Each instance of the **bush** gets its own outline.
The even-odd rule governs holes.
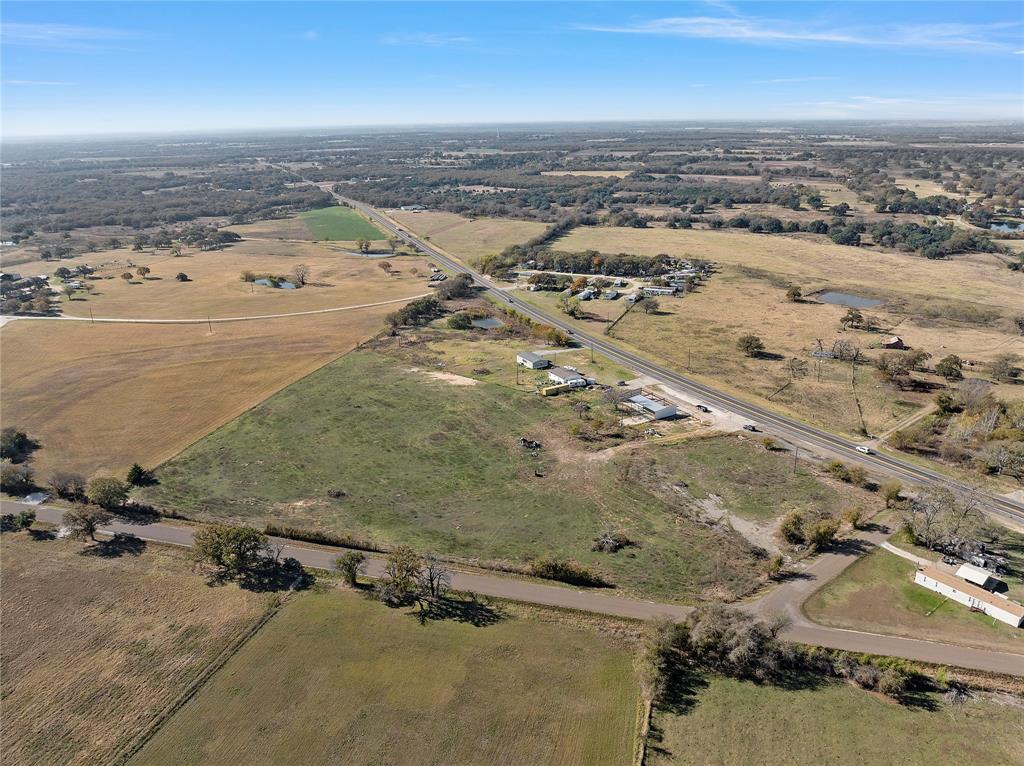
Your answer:
[[[877,690],[887,696],[894,698],[900,698],[906,691],[909,684],[909,677],[902,671],[894,667],[890,667],[882,672],[877,684]]]
[[[881,493],[887,508],[891,507],[901,499],[902,486],[900,482],[893,480],[882,483],[880,489]]]
[[[576,561],[552,558],[542,558],[533,562],[530,567],[530,574],[540,578],[554,580],[571,584],[592,587],[607,587],[611,586],[603,577]]]
[[[153,482],[154,478],[151,472],[145,469],[137,463],[134,463],[128,471],[126,478],[127,483],[133,486],[144,486]]]
[[[869,664],[859,664],[853,669],[852,676],[852,680],[860,687],[866,689],[876,689],[882,676],[882,672],[877,668]]]
[[[5,514],[0,517],[0,532],[19,531],[31,527],[35,520],[36,514],[32,511],[25,510],[17,514]]]
[[[465,312],[462,312],[451,315],[447,320],[447,324],[450,329],[459,330],[467,330],[472,328],[473,326],[471,318]]]
[[[9,494],[24,494],[34,489],[34,474],[32,468],[28,465],[15,463],[4,457],[0,462],[0,489]]]
[[[816,551],[822,550],[830,546],[834,540],[839,528],[839,523],[835,519],[829,518],[825,518],[817,521],[810,525],[805,531],[804,535],[810,547]]]
[[[854,506],[843,512],[843,520],[849,524],[854,529],[860,529],[861,527],[864,515],[863,509],[858,506]]]
[[[69,500],[82,500],[85,496],[85,490],[86,482],[84,477],[76,473],[64,471],[55,471],[51,476],[48,483],[49,488],[58,498]]]
[[[265,527],[265,533],[268,535],[286,538],[318,544],[341,547],[373,552],[387,552],[387,549],[367,540],[358,538],[348,534],[339,534],[317,530],[297,528],[289,526],[284,526],[272,523],[268,523]]]
[[[90,501],[103,508],[110,509],[122,506],[128,497],[129,488],[127,484],[113,477],[95,477],[86,484],[86,496]]]
[[[787,513],[780,524],[779,530],[784,539],[793,544],[799,544],[805,542],[804,527],[804,519],[802,514],[798,511],[794,510]]]
[[[16,463],[24,461],[38,445],[23,431],[12,427],[7,427],[0,430],[0,457]]]
[[[823,466],[826,471],[839,480],[846,482],[850,482],[850,469],[846,464],[839,460],[833,460],[828,462]]]

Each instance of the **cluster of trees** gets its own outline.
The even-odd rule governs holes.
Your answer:
[[[30,464],[33,453],[39,448],[39,444],[24,431],[14,427],[5,427],[0,432],[0,489],[10,494],[24,494],[32,491],[35,487],[33,470]]]
[[[936,396],[937,412],[913,425],[892,434],[888,441],[894,448],[927,454],[989,474],[1007,477],[1024,484],[1024,402],[1003,402],[992,395],[992,383],[976,378],[960,380],[955,390],[942,391]]]
[[[203,159],[190,152],[176,160],[192,171],[186,174],[171,171],[157,176],[134,171],[147,169],[145,164],[85,161],[63,162],[39,161],[12,164],[5,168],[4,236],[22,234],[31,230],[50,232],[97,226],[123,226],[140,229],[208,217],[230,217],[235,222],[335,204],[331,195],[311,186],[290,184],[294,179],[282,171],[265,166],[255,167],[238,160],[224,162],[221,157],[203,164]],[[200,164],[200,173],[191,169]]]
[[[929,485],[918,491],[915,497],[902,502],[901,519],[904,526],[913,536],[916,542],[932,550],[954,547],[961,541],[977,533],[984,519],[976,497],[955,493],[951,490],[937,485]]]
[[[6,279],[0,282],[0,313],[13,315],[20,314],[46,315],[53,311],[49,286],[46,280],[36,277],[28,277],[18,280],[12,280]]]
[[[778,615],[766,620],[741,610],[718,603],[710,603],[697,608],[680,623],[665,619],[651,621],[641,652],[640,665],[641,686],[646,697],[656,703],[673,698],[676,684],[682,683],[694,672],[714,673],[764,683],[789,683],[795,674],[809,674],[849,679],[862,688],[878,691],[898,700],[924,681],[916,669],[905,661],[888,658],[874,658],[812,647],[801,647],[782,640],[780,636],[789,624],[788,616]]]
[[[840,524],[838,519],[823,513],[806,513],[795,510],[786,514],[780,525],[780,533],[787,542],[794,545],[806,545],[814,551],[824,550],[831,546],[839,532]]]
[[[392,606],[400,606],[417,602],[424,611],[444,599],[451,585],[451,572],[437,554],[420,555],[407,545],[395,548],[387,556],[384,567],[384,574],[374,585],[374,594],[382,602]],[[336,559],[335,567],[351,587],[356,587],[358,575],[365,567],[366,555],[359,551],[350,551]]]
[[[420,326],[442,315],[443,309],[439,300],[432,296],[417,299],[387,316],[386,321],[393,330],[405,326]]]
[[[963,229],[957,229],[951,224],[938,224],[924,225],[913,223],[896,224],[890,220],[871,225],[867,230],[873,240],[881,246],[919,253],[928,258],[936,259],[963,252],[995,252],[1000,248],[989,237]]]
[[[481,270],[489,274],[498,274],[514,268],[520,264],[526,264],[535,270],[613,276],[637,276],[650,277],[663,275],[677,268],[679,259],[663,253],[652,257],[623,254],[608,255],[592,250],[575,253],[522,246],[512,246],[499,254],[486,257],[480,263]],[[537,276],[538,283],[543,277]]]

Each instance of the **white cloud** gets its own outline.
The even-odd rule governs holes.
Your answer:
[[[466,44],[474,41],[471,37],[459,35],[419,32],[389,35],[381,38],[381,42],[388,45],[410,45],[436,47],[441,47]]]
[[[68,86],[74,84],[69,82],[61,81],[31,80],[4,80],[2,84],[17,86]]]
[[[927,24],[864,28],[838,28],[824,24],[802,23],[791,20],[737,15],[730,17],[702,16],[668,17],[619,26],[583,26],[585,30],[596,32],[706,39],[731,40],[752,43],[825,43],[877,47],[892,47],[981,52],[1010,52],[1018,44],[1021,22],[982,24]]]
[[[705,83],[693,83],[688,86],[688,87],[693,88],[705,88],[709,86]]]
[[[113,41],[121,41],[139,37],[138,33],[129,30],[61,24],[44,24],[8,22],[0,25],[0,33],[4,45],[18,45],[52,49],[95,50],[103,47]]]

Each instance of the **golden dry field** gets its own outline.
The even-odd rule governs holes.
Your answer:
[[[319,244],[249,240],[220,251],[204,252],[189,250],[178,258],[165,251],[133,252],[127,249],[99,252],[59,262],[69,268],[83,263],[98,269],[86,283],[93,287],[91,294],[81,290],[70,300],[61,296],[63,314],[71,316],[94,317],[162,319],[195,319],[282,314],[405,299],[428,292],[426,259],[404,256],[387,259],[396,270],[388,277],[379,267],[380,260],[344,254]],[[294,291],[246,283],[240,276],[246,271],[288,278],[299,264],[309,267],[308,285]],[[152,270],[144,279],[134,273],[139,265]],[[175,277],[179,272],[187,274],[190,281],[180,283]],[[120,276],[126,272],[134,274],[130,283]],[[57,266],[48,264],[45,269],[51,272]]]
[[[53,469],[75,470],[88,475],[100,469],[120,472],[135,462],[153,467],[290,383],[355,347],[382,329],[384,316],[400,304],[358,310],[278,319],[214,324],[212,335],[207,325],[92,324],[87,322],[15,320],[0,329],[3,363],[0,375],[4,424],[22,428],[43,444],[33,459],[38,478],[45,479]]]
[[[2,685],[4,728],[4,763],[13,766],[105,763],[179,694],[234,639],[252,625],[265,608],[266,597],[230,585],[212,588],[192,568],[183,550],[149,544],[140,555],[124,553],[118,558],[83,554],[87,545],[67,540],[34,540],[26,532],[3,535]]]
[[[663,253],[675,256],[693,256],[727,264],[765,270],[790,280],[808,290],[814,286],[834,288],[861,288],[913,297],[962,300],[1008,312],[1019,312],[1024,291],[1024,273],[1008,271],[996,256],[980,255],[932,261],[906,254],[836,245],[814,235],[763,235],[731,230],[675,230],[660,228],[639,229],[606,227],[578,227],[555,243],[552,248],[570,251],[595,250],[606,253],[628,253],[651,256]]]
[[[484,256],[499,253],[507,246],[522,243],[543,232],[548,226],[543,223],[523,220],[484,218],[470,219],[452,213],[427,211],[417,213],[405,211],[389,210],[387,215],[405,228],[428,240],[453,256],[469,261]]]

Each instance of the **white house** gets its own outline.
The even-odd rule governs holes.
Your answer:
[[[677,290],[675,287],[669,286],[661,287],[663,286],[645,286],[641,289],[645,296],[671,296],[676,294]]]
[[[625,404],[641,413],[649,415],[657,420],[676,416],[678,412],[677,406],[643,394],[638,394],[628,399]]]
[[[578,297],[581,301],[585,301],[590,300],[594,297],[594,290],[587,288],[589,289],[585,289],[579,293]]]
[[[998,594],[992,593],[937,566],[931,565],[926,568],[917,570],[914,579],[915,583],[934,591],[952,600],[972,608],[1014,627],[1020,627],[1024,621],[1024,606]]]
[[[547,368],[551,365],[550,361],[541,355],[531,352],[519,352],[516,357],[517,364],[534,370]]]
[[[562,367],[555,367],[548,371],[548,376],[551,381],[557,385],[567,385],[573,387],[582,387],[588,384],[587,379],[577,371]]]

